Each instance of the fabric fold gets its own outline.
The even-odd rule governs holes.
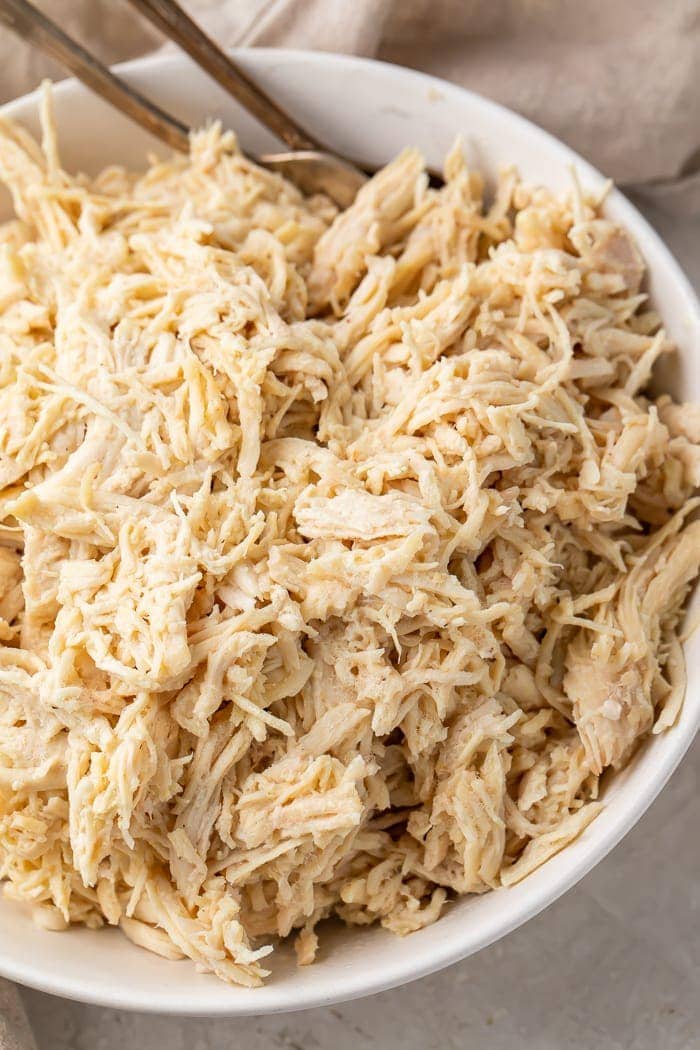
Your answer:
[[[0,977],[0,1050],[37,1050],[36,1044],[29,1027],[23,1005],[16,987]]]

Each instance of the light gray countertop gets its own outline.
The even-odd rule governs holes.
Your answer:
[[[692,1050],[700,1045],[700,825],[698,808],[700,744],[698,740],[656,803],[616,850],[576,887],[539,916],[502,941],[450,969],[403,988],[349,1004],[289,1015],[226,1021],[186,1020],[133,1014],[80,1005],[28,990],[22,993],[41,1050],[227,1050],[353,1050],[370,1045],[385,1050],[514,1050]],[[700,220],[675,219],[645,210],[696,285],[700,289]]]

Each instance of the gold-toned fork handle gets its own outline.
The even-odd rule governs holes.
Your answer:
[[[219,47],[189,16],[175,0],[128,0],[133,7],[183,50],[249,112],[294,151],[325,150],[324,146],[292,117],[260,87],[251,80],[242,68]]]
[[[185,152],[189,150],[189,127],[147,99],[119,78],[41,12],[26,0],[0,0],[0,22],[65,67],[92,90],[172,148]]]

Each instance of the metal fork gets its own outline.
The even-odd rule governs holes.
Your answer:
[[[287,145],[287,151],[256,156],[257,162],[286,176],[306,194],[324,192],[342,208],[348,207],[369,175],[351,161],[330,151],[296,121],[207,36],[174,0],[128,0],[134,7],[180,47],[246,109]],[[188,152],[190,128],[146,98],[112,72],[27,0],[0,0],[0,22],[61,64],[91,89],[172,148]]]

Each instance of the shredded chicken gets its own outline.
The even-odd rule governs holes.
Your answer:
[[[599,776],[626,763],[646,733],[671,726],[682,702],[684,675],[678,631],[684,600],[700,565],[700,523],[691,520],[700,468],[700,410],[644,393],[655,357],[672,349],[642,291],[643,262],[627,233],[602,216],[601,201],[573,191],[560,198],[504,172],[491,205],[457,148],[447,157],[445,188],[430,189],[419,152],[407,150],[370,181],[344,215],[250,163],[215,125],[193,136],[190,158],[155,163],[140,177],[112,168],[92,180],[62,172],[48,109],[42,150],[19,127],[0,125],[0,174],[12,193],[17,219],[0,229],[0,867],[6,894],[29,905],[44,926],[116,924],[136,943],[169,959],[187,957],[227,981],[259,985],[275,939],[296,932],[299,963],[312,962],[326,916],[407,933],[437,919],[455,896],[515,883],[576,837],[597,814]]]

